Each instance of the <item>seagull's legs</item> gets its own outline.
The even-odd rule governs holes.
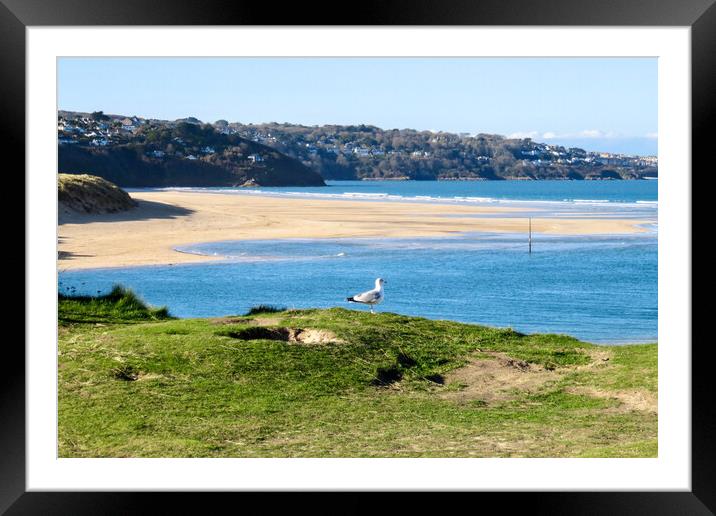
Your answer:
[[[374,310],[373,306],[371,304],[370,309],[370,313],[374,314],[375,313]]]

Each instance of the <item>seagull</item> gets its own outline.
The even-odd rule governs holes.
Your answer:
[[[347,298],[347,301],[352,302],[366,304],[370,305],[370,309],[371,313],[374,313],[373,306],[383,301],[384,298],[383,285],[386,281],[380,277],[375,280],[375,288],[357,295]]]

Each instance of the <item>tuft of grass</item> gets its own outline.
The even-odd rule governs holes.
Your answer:
[[[244,316],[250,316],[262,313],[275,313],[287,311],[287,307],[281,307],[273,305],[264,304],[260,304],[252,307]]]
[[[58,320],[60,325],[64,325],[76,323],[127,323],[141,321],[155,321],[169,319],[171,317],[166,307],[150,307],[132,291],[120,285],[115,285],[108,294],[95,296],[87,296],[69,295],[58,293]]]
[[[122,365],[115,367],[111,369],[111,375],[115,378],[119,380],[128,381],[136,381],[139,375],[138,374],[134,367],[130,365],[122,364]]]

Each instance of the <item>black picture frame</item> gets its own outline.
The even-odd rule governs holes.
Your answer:
[[[18,166],[24,168],[25,130],[25,30],[27,26],[194,25],[386,25],[637,26],[691,26],[692,120],[692,160],[691,181],[696,170],[706,174],[712,146],[707,142],[711,117],[716,111],[716,0],[479,0],[363,1],[342,15],[335,4],[278,3],[217,0],[190,1],[175,0],[0,0],[0,104],[5,135],[1,142],[4,153],[20,157]],[[125,514],[150,512],[152,503],[162,507],[161,513],[186,512],[196,507],[208,508],[209,497],[227,501],[240,495],[242,506],[257,501],[265,511],[275,508],[281,497],[265,496],[253,501],[258,494],[127,493],[25,492],[25,350],[8,341],[4,352],[14,368],[5,368],[0,380],[0,514]],[[475,493],[482,503],[492,501],[507,507],[535,514],[713,514],[716,509],[716,465],[713,390],[710,381],[709,341],[692,341],[692,491],[684,492]],[[374,512],[387,507],[374,502],[371,495],[353,494],[341,502],[341,512]],[[325,509],[327,498],[295,494],[296,502],[310,504],[313,510]],[[423,494],[416,494],[413,499],[426,508]],[[452,503],[460,502],[460,498],[451,498]]]

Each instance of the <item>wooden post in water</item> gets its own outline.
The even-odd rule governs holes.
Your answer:
[[[529,254],[531,254],[532,247],[532,243],[531,224],[531,216],[529,219],[529,233],[528,240],[529,250]]]

